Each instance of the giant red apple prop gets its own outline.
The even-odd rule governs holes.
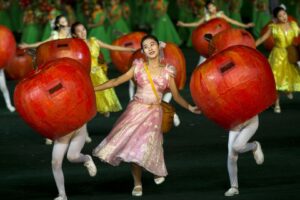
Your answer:
[[[52,61],[58,58],[61,58],[66,57],[74,59],[81,63],[85,68],[86,72],[90,73],[91,65],[91,57],[90,53],[89,48],[85,42],[81,39],[73,38],[67,38],[69,39],[64,39],[54,40],[47,42],[39,46],[37,50],[36,61],[37,65],[41,67],[44,64],[50,61]]]
[[[209,43],[206,39],[205,36],[206,34],[210,34],[213,36],[220,32],[231,28],[231,26],[223,19],[219,18],[215,18],[215,19],[210,20],[199,26],[193,31],[192,36],[192,43],[197,52],[201,54],[202,56],[207,57],[209,56],[208,51]]]
[[[2,25],[0,25],[0,69],[6,67],[6,65],[10,62],[14,55],[16,51],[16,44],[14,36],[12,32],[6,27]]]
[[[274,77],[267,59],[259,52],[255,49],[244,46],[233,46],[213,56],[197,67],[193,72],[190,85],[191,93],[194,101],[197,105],[207,117],[226,129],[230,129],[247,120],[266,109],[274,103],[276,99],[276,91]]]
[[[53,139],[63,136],[79,128],[88,121],[96,114],[95,95],[92,83],[89,76],[82,65],[78,62],[69,58],[61,58],[47,63],[42,68],[23,79],[16,87],[14,94],[14,103],[20,115],[32,128],[45,137]]]
[[[237,45],[241,45],[250,47],[255,49],[256,48],[255,41],[251,34],[245,30],[241,29],[236,29],[233,28],[222,31],[214,36],[213,36],[212,40],[210,43],[210,48],[208,49],[213,49],[212,54],[216,54],[229,47]]]
[[[32,62],[32,57],[26,53],[26,49],[17,49],[15,56],[13,58],[6,67],[5,70],[8,75],[11,79],[17,80],[21,79],[27,75],[29,73],[34,70],[33,61]]]
[[[110,51],[110,54],[112,59],[112,63],[114,64],[118,71],[122,72],[120,73],[125,73],[130,67],[130,59],[133,54],[133,52],[115,51]],[[147,34],[143,32],[134,32],[126,35],[122,36],[113,42],[113,45],[123,46],[124,47],[128,47],[136,49],[139,49],[142,38]]]

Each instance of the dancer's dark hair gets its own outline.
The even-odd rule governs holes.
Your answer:
[[[285,11],[286,13],[286,11],[283,7],[279,6],[277,8],[276,6],[273,10],[273,17],[276,18],[277,18],[278,13],[281,11]]]

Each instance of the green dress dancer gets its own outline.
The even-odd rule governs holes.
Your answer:
[[[216,0],[215,3],[216,1],[216,5],[219,11],[223,11],[223,12],[226,16],[230,16],[229,8],[230,4],[230,1],[232,0]]]
[[[30,10],[26,10],[24,14],[24,24],[22,32],[21,42],[29,44],[38,42],[40,39],[40,28],[39,24],[37,24],[33,10],[29,9]]]
[[[229,17],[237,21],[242,22],[241,16],[240,11],[241,13],[242,1],[243,0],[231,0],[230,3],[229,10],[230,8],[230,15]],[[233,25],[233,27],[237,28],[237,26]]]
[[[48,18],[49,20],[46,24],[44,28],[43,34],[41,40],[43,41],[49,39],[51,35],[52,31],[52,23],[54,23],[55,18],[61,14],[62,14],[59,10],[55,8],[56,9],[51,10],[51,13],[50,11]]]
[[[255,7],[256,8],[254,8],[256,12],[252,14],[255,16],[253,20],[254,24],[255,22],[255,27],[253,27],[253,33],[256,38],[258,38],[263,27],[270,22],[272,18],[270,13],[269,10],[269,1],[267,0],[256,0]]]
[[[87,8],[88,4],[85,0],[85,2],[81,0],[77,0],[76,3],[75,11],[76,17],[77,20],[85,25],[86,28],[88,24],[88,20],[84,12]]]
[[[110,38],[107,33],[105,29],[104,23],[106,16],[106,15],[105,11],[101,8],[94,10],[93,14],[92,15],[92,23],[97,26],[92,28],[91,28],[89,33],[88,36],[90,38],[94,37],[106,43],[110,44],[111,42]],[[101,50],[100,50],[103,55],[106,62],[109,63],[111,62],[110,53],[109,55],[109,50],[105,49],[106,48],[101,48]]]
[[[140,16],[141,16],[141,13],[139,9],[140,1],[142,0],[127,0],[127,2],[131,11],[135,11],[133,12],[131,12],[130,19],[131,23],[131,27],[134,27],[138,25],[138,21]]]
[[[172,21],[178,21],[179,19],[178,13],[180,12],[183,7],[178,7],[178,0],[172,0],[168,2],[168,10],[167,12],[169,16]],[[190,2],[186,2],[185,6],[188,6],[188,3]]]
[[[200,0],[196,1],[196,7],[191,9],[194,9],[195,14],[194,18],[192,22],[196,22],[200,20],[203,16],[204,18],[205,12],[205,0]],[[187,47],[191,47],[193,46],[192,41],[192,36],[193,30],[197,28],[198,27],[191,27],[193,28],[188,28],[190,31],[190,35],[187,43]]]
[[[8,12],[7,11],[8,6],[9,8],[9,4],[4,2],[5,1],[0,0],[0,25],[4,25],[5,26],[11,30],[13,31],[13,29],[10,17]]]
[[[71,25],[77,21],[75,12],[73,8],[70,4],[66,4],[65,6],[64,4],[64,12],[68,20],[70,25]]]
[[[108,32],[110,36],[112,41],[113,41],[121,36],[130,32],[130,30],[122,15],[122,6],[117,3],[113,5],[112,6],[110,12],[110,25],[108,29]]]
[[[242,6],[241,11],[242,19],[243,17],[244,21],[249,22],[249,21],[253,22],[253,12],[252,14],[253,8],[255,3],[253,2],[256,0],[244,0]]]
[[[142,1],[141,8],[141,12],[142,10],[139,20],[139,26],[142,28],[153,28],[153,22],[155,18],[154,13],[154,11],[152,7],[152,1],[150,0],[139,0]]]
[[[121,5],[122,7],[122,15],[126,23],[130,30],[132,29],[131,13],[131,11],[130,7],[128,3],[124,1]]]
[[[177,3],[178,8],[179,12],[178,20],[180,21],[187,22],[187,23],[192,22],[195,20],[193,15],[192,8],[189,6],[188,1],[189,0],[178,0]],[[182,40],[186,42],[190,41],[189,40],[189,38],[193,29],[194,28],[191,28],[179,27],[178,30],[179,35]]]
[[[11,18],[12,30],[20,33],[22,29],[23,10],[22,9],[20,5],[19,0],[12,0],[11,3],[11,5],[9,11],[10,16],[14,16],[12,17]],[[1,20],[1,16],[0,18]]]
[[[186,47],[187,46],[188,47],[192,47],[193,46],[192,41],[192,34],[194,30],[195,29],[198,27],[191,27],[193,28],[188,28],[190,31],[189,39],[188,39]],[[201,17],[200,16],[196,16],[193,21],[194,22],[198,22],[199,21]]]
[[[171,42],[180,45],[182,42],[174,26],[167,13],[168,2],[165,0],[154,0],[152,5],[154,9],[156,14],[156,18],[153,30],[152,29],[152,34],[156,36],[159,40],[166,42]]]

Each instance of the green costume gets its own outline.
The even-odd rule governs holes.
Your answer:
[[[168,4],[166,0],[161,0],[163,1],[158,0],[154,0],[153,5],[156,10],[156,19],[153,30],[152,29],[152,34],[156,36],[159,40],[166,42],[172,42],[178,45],[180,45],[182,41],[181,40],[174,26],[167,13],[167,8]]]
[[[230,3],[230,15],[229,17],[239,22],[242,22],[240,11],[241,11],[242,4],[242,0],[231,0]],[[239,26],[234,25],[232,26],[237,28]]]
[[[121,5],[116,5],[111,8],[110,17],[110,25],[108,29],[108,32],[110,36],[112,41],[125,34],[127,34],[131,31],[130,30],[122,15]]]
[[[257,0],[255,6],[255,13],[252,14],[256,17],[254,17],[253,22],[255,23],[255,27],[253,27],[253,33],[256,38],[258,38],[260,35],[260,33],[264,26],[270,22],[272,18],[271,19],[271,15],[269,11],[269,1],[267,0]]]
[[[102,23],[96,27],[90,29],[90,31],[88,35],[89,38],[95,37],[97,39],[109,44],[111,43],[110,37],[108,35],[107,31],[105,30],[104,21],[106,17],[106,15],[105,11],[102,10],[94,11],[94,12],[92,16],[92,23],[95,24]],[[101,51],[103,55],[105,60],[107,63],[111,62],[110,53],[109,55],[109,50],[102,48],[101,47]]]

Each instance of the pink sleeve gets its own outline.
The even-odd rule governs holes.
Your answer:
[[[143,59],[135,59],[132,63],[132,67],[141,66],[139,65],[143,64]]]
[[[136,81],[139,71],[140,73],[141,68],[143,67],[144,63],[143,59],[135,59],[133,62],[132,66],[134,69],[134,78]]]
[[[137,68],[138,70],[143,64],[143,59],[135,59],[132,63],[132,67],[134,67],[134,72]]]
[[[175,67],[171,65],[167,65],[166,68],[166,70],[169,75],[170,76],[174,78],[176,77],[177,72]]]

